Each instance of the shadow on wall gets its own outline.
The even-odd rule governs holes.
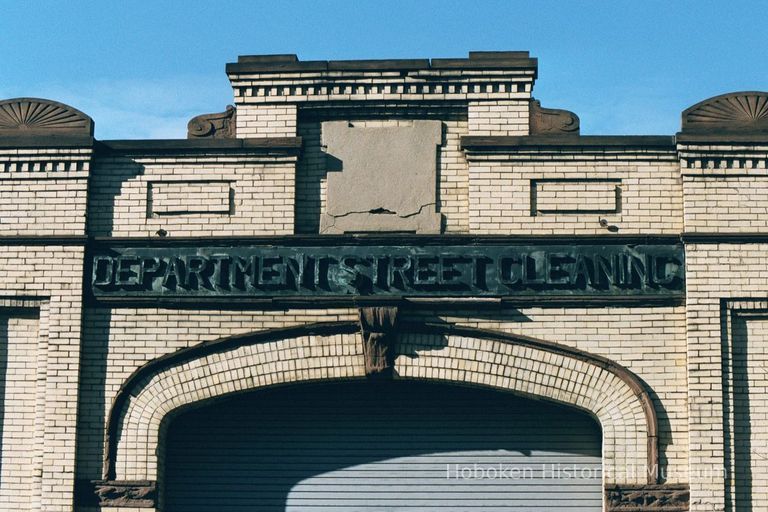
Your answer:
[[[5,417],[8,368],[8,353],[9,339],[8,316],[0,316],[0,453],[3,453],[3,449],[6,448],[3,444],[5,429]],[[3,459],[4,458],[0,457],[0,489],[4,488],[2,479]]]
[[[734,459],[732,480],[734,484],[735,511],[743,512],[750,512],[754,509],[752,505],[753,485],[752,464],[753,452],[752,439],[752,424],[750,410],[750,378],[749,371],[750,367],[749,332],[746,318],[734,316],[732,327],[732,381],[733,389],[731,393],[724,393],[724,396],[733,395],[732,411],[733,415],[733,422],[730,431],[725,433],[725,437],[732,443]]]
[[[129,215],[129,212],[121,212],[116,206],[116,202],[122,191],[123,185],[144,174],[144,166],[127,157],[107,157],[99,160],[90,176],[88,200],[88,233],[92,236],[112,236],[116,227],[116,220],[125,215]],[[130,216],[135,216],[136,212],[130,212]]]
[[[298,135],[303,139],[303,152],[296,169],[295,210],[295,233],[300,234],[315,234],[319,233],[323,194],[327,175],[326,162],[326,156],[321,147],[321,121],[316,121],[299,123]]]
[[[473,309],[460,310],[451,308],[450,313],[435,311],[416,309],[403,311],[401,321],[408,321],[416,323],[424,323],[437,324],[447,326],[453,325],[453,321],[446,321],[444,317],[457,318],[463,318],[468,323],[476,320],[493,321],[497,324],[484,324],[482,328],[498,330],[500,332],[506,332],[506,329],[501,328],[501,324],[528,323],[533,321],[530,317],[516,308],[507,307],[501,308],[495,302],[488,305],[487,309],[483,309],[482,302]]]
[[[84,313],[79,391],[79,402],[77,436],[77,478],[85,481],[96,480],[102,478],[102,469],[104,434],[108,404],[105,392],[110,391],[109,401],[117,391],[117,386],[107,384],[107,372],[111,310],[106,308],[87,308]],[[92,488],[88,487],[81,498],[85,503],[94,500]],[[134,369],[129,367],[129,373]]]
[[[177,415],[166,430],[164,476],[160,484],[165,492],[165,512],[324,510],[393,510],[406,504],[460,507],[477,505],[477,492],[524,506],[529,499],[541,504],[542,493],[523,492],[535,488],[547,493],[547,504],[576,506],[571,510],[600,510],[602,495],[600,468],[601,434],[599,425],[585,413],[496,391],[424,382],[359,380],[321,384],[305,384],[246,393]],[[591,470],[592,477],[566,483],[545,474],[544,465],[565,461]],[[501,465],[520,468],[519,479],[460,478],[461,468],[475,466],[485,469]]]

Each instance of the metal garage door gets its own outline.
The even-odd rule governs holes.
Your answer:
[[[251,393],[181,415],[172,422],[166,439],[165,512],[304,511],[322,512],[339,511],[518,511],[534,510],[601,511],[601,433],[598,424],[583,413],[495,391],[418,382],[354,382],[301,386]]]

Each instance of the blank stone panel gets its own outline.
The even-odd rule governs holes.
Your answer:
[[[372,127],[356,125],[347,121],[330,121],[322,123],[322,144],[326,149],[328,163],[326,211],[320,220],[320,233],[381,232],[390,231],[424,233],[441,233],[441,216],[436,210],[437,150],[441,143],[441,122],[432,120],[415,120],[405,125]]]
[[[469,179],[467,162],[463,151],[460,146],[460,138],[468,133],[466,120],[444,120],[443,125],[443,143],[438,149],[438,210],[442,215],[444,224],[443,228],[446,233],[468,233],[468,213]],[[303,234],[319,233],[320,218],[327,212],[327,175],[326,154],[322,151],[321,136],[321,123],[317,121],[300,122],[298,134],[304,141],[303,154],[297,165],[296,185],[296,233]],[[354,119],[355,126],[369,127],[406,126],[414,120],[391,119],[387,120]]]
[[[159,216],[203,214],[219,214],[228,215],[232,214],[234,202],[234,190],[231,183],[227,181],[179,182],[156,182],[148,184],[148,217]]]

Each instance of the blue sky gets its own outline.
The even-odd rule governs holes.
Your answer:
[[[545,106],[572,110],[580,116],[583,134],[672,134],[679,129],[679,113],[689,105],[719,93],[742,90],[768,90],[768,42],[763,1],[550,1],[361,0],[353,1],[162,1],[44,1],[0,0],[0,97],[36,96],[59,100],[78,108],[95,118],[97,138],[184,138],[189,117],[202,113],[221,111],[233,98],[223,67],[242,54],[297,53],[300,59],[342,59],[464,57],[471,50],[528,50],[539,59],[539,77],[533,93]]]

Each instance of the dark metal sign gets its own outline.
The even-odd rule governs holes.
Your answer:
[[[95,299],[130,298],[142,299],[287,298],[421,297],[549,297],[553,296],[592,297],[681,297],[684,293],[684,256],[681,244],[622,244],[534,245],[475,244],[408,246],[385,245],[311,246],[166,247],[132,246],[97,249],[92,257],[91,290]]]

